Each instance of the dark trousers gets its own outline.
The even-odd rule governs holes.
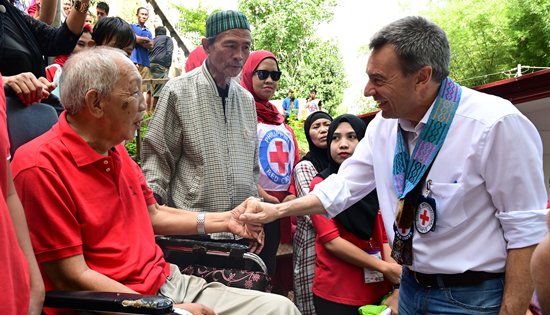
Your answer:
[[[317,315],[332,315],[336,314],[341,315],[358,315],[359,313],[358,308],[360,307],[349,305],[336,303],[319,297],[313,293],[313,299],[315,310]]]
[[[262,258],[268,269],[268,273],[272,278],[275,273],[276,267],[276,255],[278,248],[280,240],[280,220],[276,220],[272,222],[264,225],[265,238],[264,242],[264,246],[258,257]]]

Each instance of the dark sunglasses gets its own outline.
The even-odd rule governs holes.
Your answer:
[[[253,72],[257,74],[257,75],[260,80],[265,80],[269,77],[270,75],[273,81],[278,81],[280,78],[282,73],[279,71],[258,70],[257,70]]]

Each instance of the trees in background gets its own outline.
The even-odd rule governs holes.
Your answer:
[[[263,49],[271,51],[277,56],[283,76],[279,84],[279,91],[274,98],[285,98],[289,88],[295,89],[298,98],[308,98],[310,88],[315,88],[323,102],[323,106],[330,114],[336,114],[337,108],[342,102],[344,90],[347,86],[342,58],[338,47],[334,41],[322,40],[315,35],[319,23],[330,21],[334,15],[333,10],[336,5],[336,0],[306,0],[298,1],[276,0],[239,0],[238,7],[248,18],[252,26],[253,44],[253,50]]]
[[[307,0],[297,1],[275,0],[239,0],[238,7],[248,18],[252,26],[253,50],[263,49],[270,50],[277,56],[283,76],[279,84],[279,89],[275,97],[281,99],[285,97],[289,88],[295,89],[298,98],[308,98],[310,88],[314,88],[318,91],[318,95],[323,101],[323,107],[332,114],[336,114],[338,106],[342,103],[344,90],[348,85],[346,78],[342,57],[335,41],[321,39],[316,36],[317,26],[321,23],[330,21],[334,15],[333,10],[336,5],[337,0]],[[188,8],[183,4],[171,6],[179,11],[180,17],[175,27],[196,45],[200,44],[200,39],[206,34],[205,25],[208,15],[220,10],[204,7],[200,2],[197,8]]]
[[[468,86],[475,86],[514,76],[517,64],[532,66],[550,66],[550,2],[546,0],[510,0],[506,1],[496,0],[479,1],[475,0],[433,0],[430,9],[423,13],[446,31],[449,39],[452,53],[451,66],[451,77],[462,84]]]
[[[178,32],[185,34],[187,38],[191,39],[195,47],[196,46],[200,45],[200,41],[206,34],[206,21],[209,15],[221,10],[219,9],[212,9],[205,7],[203,7],[201,1],[196,8],[187,8],[183,5],[179,5],[173,4],[172,6],[179,11],[180,16],[177,25]]]

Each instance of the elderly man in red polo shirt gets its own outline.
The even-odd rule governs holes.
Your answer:
[[[256,291],[229,288],[218,283],[206,283],[203,279],[181,274],[177,267],[165,262],[162,251],[154,242],[154,234],[190,234],[220,232],[230,232],[261,241],[259,226],[246,226],[237,220],[239,212],[208,213],[202,217],[196,213],[158,205],[139,168],[130,158],[121,142],[132,138],[142,119],[145,103],[140,89],[141,78],[135,66],[120,50],[98,47],[80,53],[69,58],[62,76],[61,99],[66,109],[52,129],[19,149],[12,165],[15,184],[25,209],[37,260],[44,275],[46,290],[85,290],[127,292],[164,295],[173,299],[177,306],[196,314],[298,314],[297,310],[289,300],[283,297]]]

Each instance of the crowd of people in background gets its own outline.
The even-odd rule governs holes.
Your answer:
[[[134,24],[110,15],[107,2],[98,2],[93,13],[88,0],[62,0],[58,27],[50,27],[55,17],[55,0],[33,0],[27,8],[18,0],[0,0],[1,43],[0,80],[6,88],[0,92],[0,152],[8,160],[1,164],[0,251],[0,283],[9,283],[0,311],[4,314],[40,314],[46,290],[110,291],[158,295],[170,298],[177,307],[191,314],[378,314],[386,310],[387,314],[549,314],[550,289],[544,273],[550,263],[546,219],[547,194],[543,176],[541,139],[535,128],[510,102],[463,87],[450,80],[449,65],[451,52],[444,30],[422,17],[405,17],[384,27],[371,39],[365,95],[374,97],[382,111],[369,123],[350,113],[332,118],[313,86],[302,108],[294,88],[289,89],[280,109],[272,101],[283,75],[275,52],[253,48],[251,26],[243,13],[231,10],[214,12],[206,22],[206,35],[188,57],[183,75],[168,79],[175,45],[164,26],[148,29],[149,9],[138,7]],[[266,263],[268,276],[292,278],[291,290],[274,290],[277,294],[232,288],[181,273],[178,267],[165,261],[154,235],[201,235],[248,244]],[[133,140],[146,114],[150,115],[138,165],[127,153],[123,142]],[[281,244],[293,244],[292,268],[283,272],[276,255]],[[303,156],[290,121],[301,119],[308,148]]]

